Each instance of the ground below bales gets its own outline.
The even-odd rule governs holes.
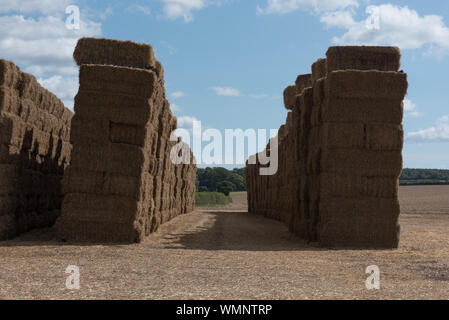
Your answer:
[[[234,202],[227,208],[197,211],[191,214],[181,216],[166,224],[143,244],[126,246],[116,245],[81,245],[55,242],[51,230],[37,230],[10,241],[0,242],[0,299],[7,299],[191,299],[449,299],[449,186],[400,187],[402,235],[399,249],[380,251],[326,250],[307,243],[292,236],[281,223],[248,214],[246,210],[246,194],[233,194]],[[365,288],[365,268],[375,264],[381,269],[380,290],[370,291]],[[66,268],[70,265],[78,265],[81,275],[80,290],[66,290]]]

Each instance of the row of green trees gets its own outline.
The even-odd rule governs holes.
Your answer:
[[[213,168],[199,168],[197,175],[197,192],[221,192],[228,196],[230,192],[246,191],[245,174],[245,168],[237,168],[230,170],[220,167]],[[402,185],[429,184],[449,184],[449,170],[425,169],[404,169],[400,178],[400,182]]]
[[[220,167],[210,168],[209,167],[204,169],[199,167],[197,174],[197,192],[221,192],[228,196],[230,192],[238,192],[246,190],[245,175],[245,168],[236,168],[232,170],[228,170]]]

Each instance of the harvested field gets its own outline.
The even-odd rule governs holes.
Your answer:
[[[449,197],[449,186],[400,187],[401,217],[401,241],[397,250],[332,250],[320,248],[295,238],[282,223],[249,214],[235,207],[238,203],[245,209],[244,193],[234,194],[233,210],[198,211],[188,215],[182,215],[164,225],[142,244],[124,246],[78,245],[70,243],[59,243],[52,240],[52,231],[37,230],[10,241],[0,242],[0,298],[25,299],[73,298],[93,299],[254,299],[449,299]],[[365,267],[376,264],[381,270],[381,290],[368,292],[365,287]],[[65,270],[68,265],[80,266],[81,278],[81,290],[70,291],[65,288]]]

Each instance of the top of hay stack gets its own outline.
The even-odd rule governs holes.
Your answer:
[[[337,46],[335,47],[330,47],[326,53],[327,59],[327,72],[331,72],[337,70],[346,70],[350,69],[357,70],[367,70],[390,71],[398,71],[400,67],[400,62],[401,56],[400,49],[396,47],[359,46]]]
[[[78,65],[88,64],[109,65],[144,69],[148,69],[156,72],[159,78],[163,80],[163,71],[162,64],[156,60],[152,46],[147,44],[142,44],[130,41],[124,41],[108,39],[92,38],[81,38],[78,42],[74,52],[74,59]]]

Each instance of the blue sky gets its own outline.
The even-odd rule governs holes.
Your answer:
[[[76,40],[82,36],[91,36],[130,40],[152,44],[165,68],[166,88],[173,110],[182,126],[188,127],[192,119],[200,119],[204,126],[220,129],[231,128],[277,128],[284,123],[287,112],[283,107],[282,94],[285,87],[293,83],[298,74],[310,73],[310,65],[325,54],[328,46],[342,44],[397,45],[403,50],[402,67],[409,77],[409,91],[406,99],[404,165],[408,167],[431,168],[449,168],[449,106],[447,94],[449,90],[449,1],[421,1],[388,0],[382,1],[348,0],[138,0],[131,1],[35,0],[0,0],[0,57],[14,61],[24,70],[34,74],[42,84],[54,92],[71,108],[78,86],[77,70],[71,57]],[[71,4],[79,6],[81,13],[81,30],[68,30],[65,26],[65,8]],[[365,29],[365,20],[373,14],[379,18],[379,28],[374,30]]]

